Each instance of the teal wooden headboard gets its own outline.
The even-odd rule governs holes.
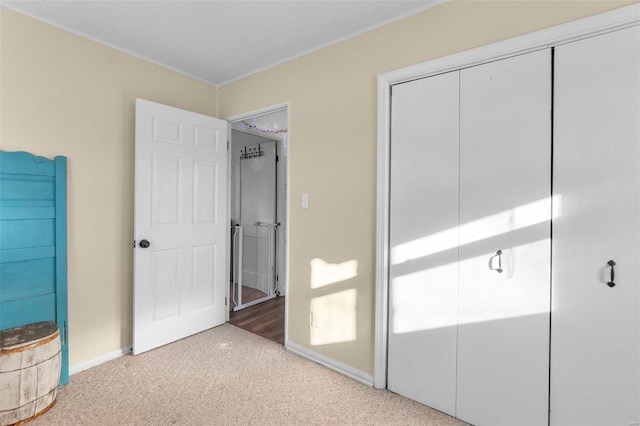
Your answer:
[[[59,156],[51,160],[24,152],[0,152],[0,330],[41,321],[57,321],[62,341],[62,356],[61,385],[68,382],[67,274],[67,191],[66,187],[67,173],[67,158]]]

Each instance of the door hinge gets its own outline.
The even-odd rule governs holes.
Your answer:
[[[226,307],[228,303],[227,299],[228,300],[226,296],[225,299],[225,305]]]
[[[229,140],[228,142],[227,140],[227,150],[229,150],[230,144]]]
[[[276,155],[276,162],[279,162],[279,157],[280,156]]]
[[[63,324],[63,340],[62,338],[63,343],[61,344],[66,345],[68,344],[68,326],[67,321],[64,321]]]

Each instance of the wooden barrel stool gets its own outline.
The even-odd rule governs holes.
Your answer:
[[[53,322],[41,322],[0,331],[0,426],[11,425],[25,421],[42,414],[50,408],[55,402],[57,390],[60,378],[61,360],[61,347],[59,331],[57,325]]]

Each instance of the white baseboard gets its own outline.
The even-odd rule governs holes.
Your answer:
[[[289,341],[288,340],[285,344],[286,349],[308,359],[347,376],[368,386],[373,386],[374,381],[373,376],[362,371],[342,363],[297,344]]]
[[[69,369],[69,374],[71,375],[88,369],[128,354],[132,352],[131,347],[127,347],[104,355],[99,357],[77,365],[71,366]]]
[[[349,377],[366,385],[373,386],[374,381],[371,375],[311,350],[295,343],[287,341],[284,346],[292,352]],[[99,357],[77,365],[71,366],[69,370],[70,375],[83,371],[128,354],[132,352],[131,346],[104,355]]]

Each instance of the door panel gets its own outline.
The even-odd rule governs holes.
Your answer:
[[[548,411],[549,323],[550,319],[551,121],[551,54],[545,50],[465,69],[460,72],[460,197],[457,392],[457,417],[478,425],[538,425],[547,423]]]
[[[394,86],[392,109],[390,239],[391,246],[388,365],[388,388],[393,391],[455,416],[456,336],[457,307],[458,179],[458,71]]]
[[[179,192],[181,189],[179,181],[182,173],[181,168],[181,159],[156,156],[152,156],[153,163],[151,188],[152,192],[151,210],[152,220],[152,226],[156,227],[164,225],[177,226],[179,219],[179,206],[180,196]]]
[[[154,321],[158,321],[179,315],[180,310],[179,305],[180,296],[178,284],[179,280],[178,273],[178,250],[154,250],[151,255],[152,260],[151,265],[153,289],[154,298],[153,303],[154,313],[153,317]]]
[[[219,266],[216,264],[217,254],[217,245],[207,245],[193,248],[193,279],[194,299],[195,301],[194,308],[198,309],[212,305],[215,301],[214,296],[214,290],[210,284],[215,280],[216,270]]]
[[[639,284],[640,280],[639,258],[640,125],[640,30],[635,27],[557,47],[555,57],[556,86],[555,105],[554,193],[562,199],[561,216],[554,220],[553,320],[552,337],[551,424],[556,425],[628,425],[640,422]],[[609,260],[615,260],[615,286],[609,288],[610,274]]]
[[[225,263],[227,238],[226,201],[226,137],[227,125],[225,121],[138,99],[136,106],[135,237],[137,243],[134,254],[134,353],[139,353],[221,324],[225,321],[226,270]],[[141,247],[140,242],[143,238],[151,242],[148,248]]]
[[[215,223],[217,219],[216,214],[218,210],[217,206],[218,202],[216,188],[220,185],[217,168],[217,164],[213,162],[198,160],[194,162],[194,179],[193,222],[195,224]]]

